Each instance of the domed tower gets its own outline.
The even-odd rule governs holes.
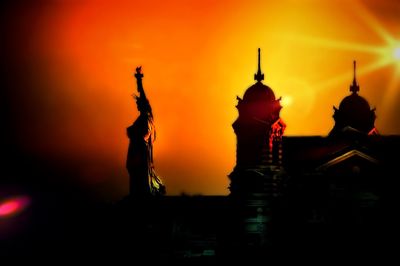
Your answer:
[[[273,90],[268,86],[263,84],[264,76],[261,71],[260,60],[260,49],[258,49],[258,70],[254,77],[256,83],[247,89],[242,99],[237,96],[238,102],[237,107],[239,114],[238,118],[232,125],[237,138],[236,165],[233,172],[229,176],[231,180],[230,188],[231,194],[242,194],[258,192],[272,192],[265,185],[267,176],[265,172],[268,167],[275,166],[280,166],[281,160],[281,138],[286,126],[280,118],[279,114],[282,107],[280,104],[280,98],[276,99]]]
[[[282,153],[281,143],[284,130],[286,126],[279,116],[281,108],[280,99],[276,99],[273,90],[262,82],[264,75],[261,71],[260,62],[260,49],[258,49],[258,70],[254,77],[256,83],[246,90],[242,99],[237,96],[238,102],[237,107],[239,114],[238,118],[232,125],[237,138],[236,165],[233,171],[229,176],[231,197],[235,203],[235,210],[238,216],[237,220],[239,224],[235,231],[242,237],[240,242],[247,247],[268,246],[273,242],[271,238],[271,221],[273,221],[273,207],[281,193],[281,187],[284,172],[281,166]]]
[[[374,135],[379,133],[374,126],[375,118],[375,108],[371,110],[369,103],[362,97],[358,93],[360,88],[357,82],[356,77],[356,61],[354,61],[354,75],[353,82],[350,86],[350,90],[351,94],[343,99],[340,104],[338,110],[334,105],[334,113],[333,117],[335,121],[335,125],[329,134],[331,136],[339,136],[346,135],[354,133],[364,135]]]

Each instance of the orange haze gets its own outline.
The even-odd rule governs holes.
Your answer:
[[[281,116],[288,125],[286,135],[326,135],[333,125],[333,105],[338,105],[343,97],[347,95],[352,78],[352,60],[357,59],[359,69],[360,94],[368,99],[372,107],[377,107],[377,126],[382,134],[400,134],[400,123],[395,118],[399,111],[395,104],[399,99],[399,61],[392,60],[387,40],[400,39],[400,2],[375,0],[362,1],[249,1],[212,0],[192,1],[43,1],[16,8],[8,18],[10,25],[17,24],[15,34],[21,41],[20,56],[30,58],[36,88],[35,97],[23,101],[41,113],[30,126],[31,138],[28,142],[21,132],[21,142],[39,156],[50,157],[54,160],[82,162],[75,181],[90,189],[106,184],[111,184],[102,194],[120,196],[127,193],[128,177],[124,167],[128,141],[125,130],[139,116],[131,94],[136,93],[135,79],[132,74],[136,66],[143,65],[144,86],[153,108],[158,137],[154,145],[156,170],[166,183],[168,194],[228,194],[228,176],[235,164],[235,136],[230,124],[237,118],[236,95],[240,96],[252,84],[257,62],[257,48],[261,47],[262,59],[261,66],[265,76],[264,82],[273,89],[277,97],[282,96],[284,106]],[[385,55],[389,58],[383,64],[379,62]]]

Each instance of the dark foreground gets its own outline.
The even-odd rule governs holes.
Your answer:
[[[351,201],[342,209],[327,209],[323,215],[313,212],[313,205],[306,204],[306,197],[302,199],[297,198],[281,200],[279,207],[275,209],[267,241],[253,242],[249,243],[240,230],[240,224],[237,220],[237,209],[229,197],[219,196],[182,197],[165,197],[151,200],[125,199],[117,203],[105,206],[84,206],[64,204],[64,208],[54,206],[50,212],[34,205],[29,211],[14,218],[14,225],[7,225],[5,220],[1,221],[2,230],[8,226],[9,231],[3,231],[0,254],[13,260],[30,259],[41,261],[77,261],[83,259],[94,261],[112,260],[116,262],[129,261],[133,263],[140,261],[162,264],[176,263],[189,264],[199,264],[261,261],[285,261],[292,260],[310,262],[324,262],[345,260],[367,261],[371,259],[391,260],[396,258],[394,212],[397,208],[391,202],[375,204],[366,207],[369,212],[355,212]]]

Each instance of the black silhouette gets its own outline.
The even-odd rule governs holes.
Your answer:
[[[354,61],[354,75],[353,82],[350,86],[350,90],[352,94],[344,98],[340,104],[338,110],[334,105],[334,115],[335,125],[329,135],[332,136],[355,134],[379,134],[374,125],[376,116],[375,115],[375,109],[370,109],[369,103],[362,97],[358,95],[360,89],[356,79],[356,61]]]
[[[32,198],[32,204],[27,210],[15,217],[4,219],[0,216],[0,258],[4,255],[14,259],[21,257],[44,259],[87,258],[94,262],[110,259],[133,263],[145,260],[162,265],[187,265],[238,264],[248,265],[260,261],[270,263],[294,258],[297,263],[315,261],[319,263],[336,259],[341,261],[352,259],[362,262],[375,257],[381,260],[397,258],[397,250],[390,238],[398,229],[396,214],[398,207],[398,172],[400,137],[377,135],[374,126],[374,114],[365,99],[358,95],[359,87],[355,78],[351,87],[351,95],[345,98],[335,113],[336,124],[329,137],[319,136],[282,136],[286,125],[280,117],[281,106],[272,89],[261,83],[264,77],[261,72],[259,52],[258,70],[255,76],[256,83],[245,92],[243,100],[238,97],[239,116],[233,125],[237,138],[237,157],[235,169],[230,175],[231,194],[227,196],[173,196],[151,197],[164,194],[165,188],[153,169],[152,146],[155,136],[152,109],[143,89],[141,67],[137,68],[135,75],[139,93],[136,99],[140,115],[128,130],[130,142],[126,167],[130,175],[130,191],[132,196],[110,204],[103,202],[91,202],[86,191],[54,181],[60,179],[69,180],[74,173],[69,162],[60,166],[51,161],[46,164],[17,150],[9,144],[3,153],[1,197],[8,189],[3,177],[22,186],[15,178],[23,176],[27,195]]]
[[[265,78],[261,70],[260,49],[258,49],[258,70],[254,77],[256,83],[246,90],[242,99],[237,96],[238,102],[237,108],[239,113],[238,119],[232,125],[237,137],[236,165],[233,172],[229,175],[231,196],[236,200],[235,204],[238,208],[235,219],[237,224],[232,230],[237,232],[242,236],[241,245],[247,246],[249,245],[257,247],[270,246],[271,223],[273,219],[272,203],[280,196],[282,180],[284,179],[284,172],[281,166],[281,143],[285,125],[279,114],[281,109],[280,98],[276,100],[273,90],[261,82]]]
[[[141,67],[137,67],[136,70],[135,76],[137,80],[137,88],[140,96],[135,96],[137,107],[140,113],[139,117],[136,120],[131,126],[127,128],[127,133],[130,140],[126,164],[130,177],[130,195],[136,196],[164,195],[166,191],[162,182],[155,172],[153,161],[153,142],[155,141],[156,135],[155,127],[153,118],[152,109],[143,89]]]
[[[276,156],[279,149],[279,143],[285,126],[279,115],[281,109],[280,98],[276,100],[273,90],[261,82],[264,78],[264,75],[261,71],[260,60],[260,49],[258,49],[258,70],[254,77],[257,82],[245,91],[243,98],[237,97],[238,101],[237,107],[239,116],[232,126],[237,136],[237,157],[235,170],[230,175],[231,180],[230,191],[234,194],[240,191],[243,192],[250,187],[257,190],[264,189],[265,179],[263,172],[265,168],[279,163],[279,158]],[[253,172],[260,173],[260,178],[246,178],[251,168]],[[257,180],[263,185],[257,184]],[[243,184],[250,182],[252,184]]]

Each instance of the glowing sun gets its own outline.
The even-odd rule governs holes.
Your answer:
[[[398,47],[396,47],[393,52],[393,56],[395,60],[400,61],[400,46]]]

